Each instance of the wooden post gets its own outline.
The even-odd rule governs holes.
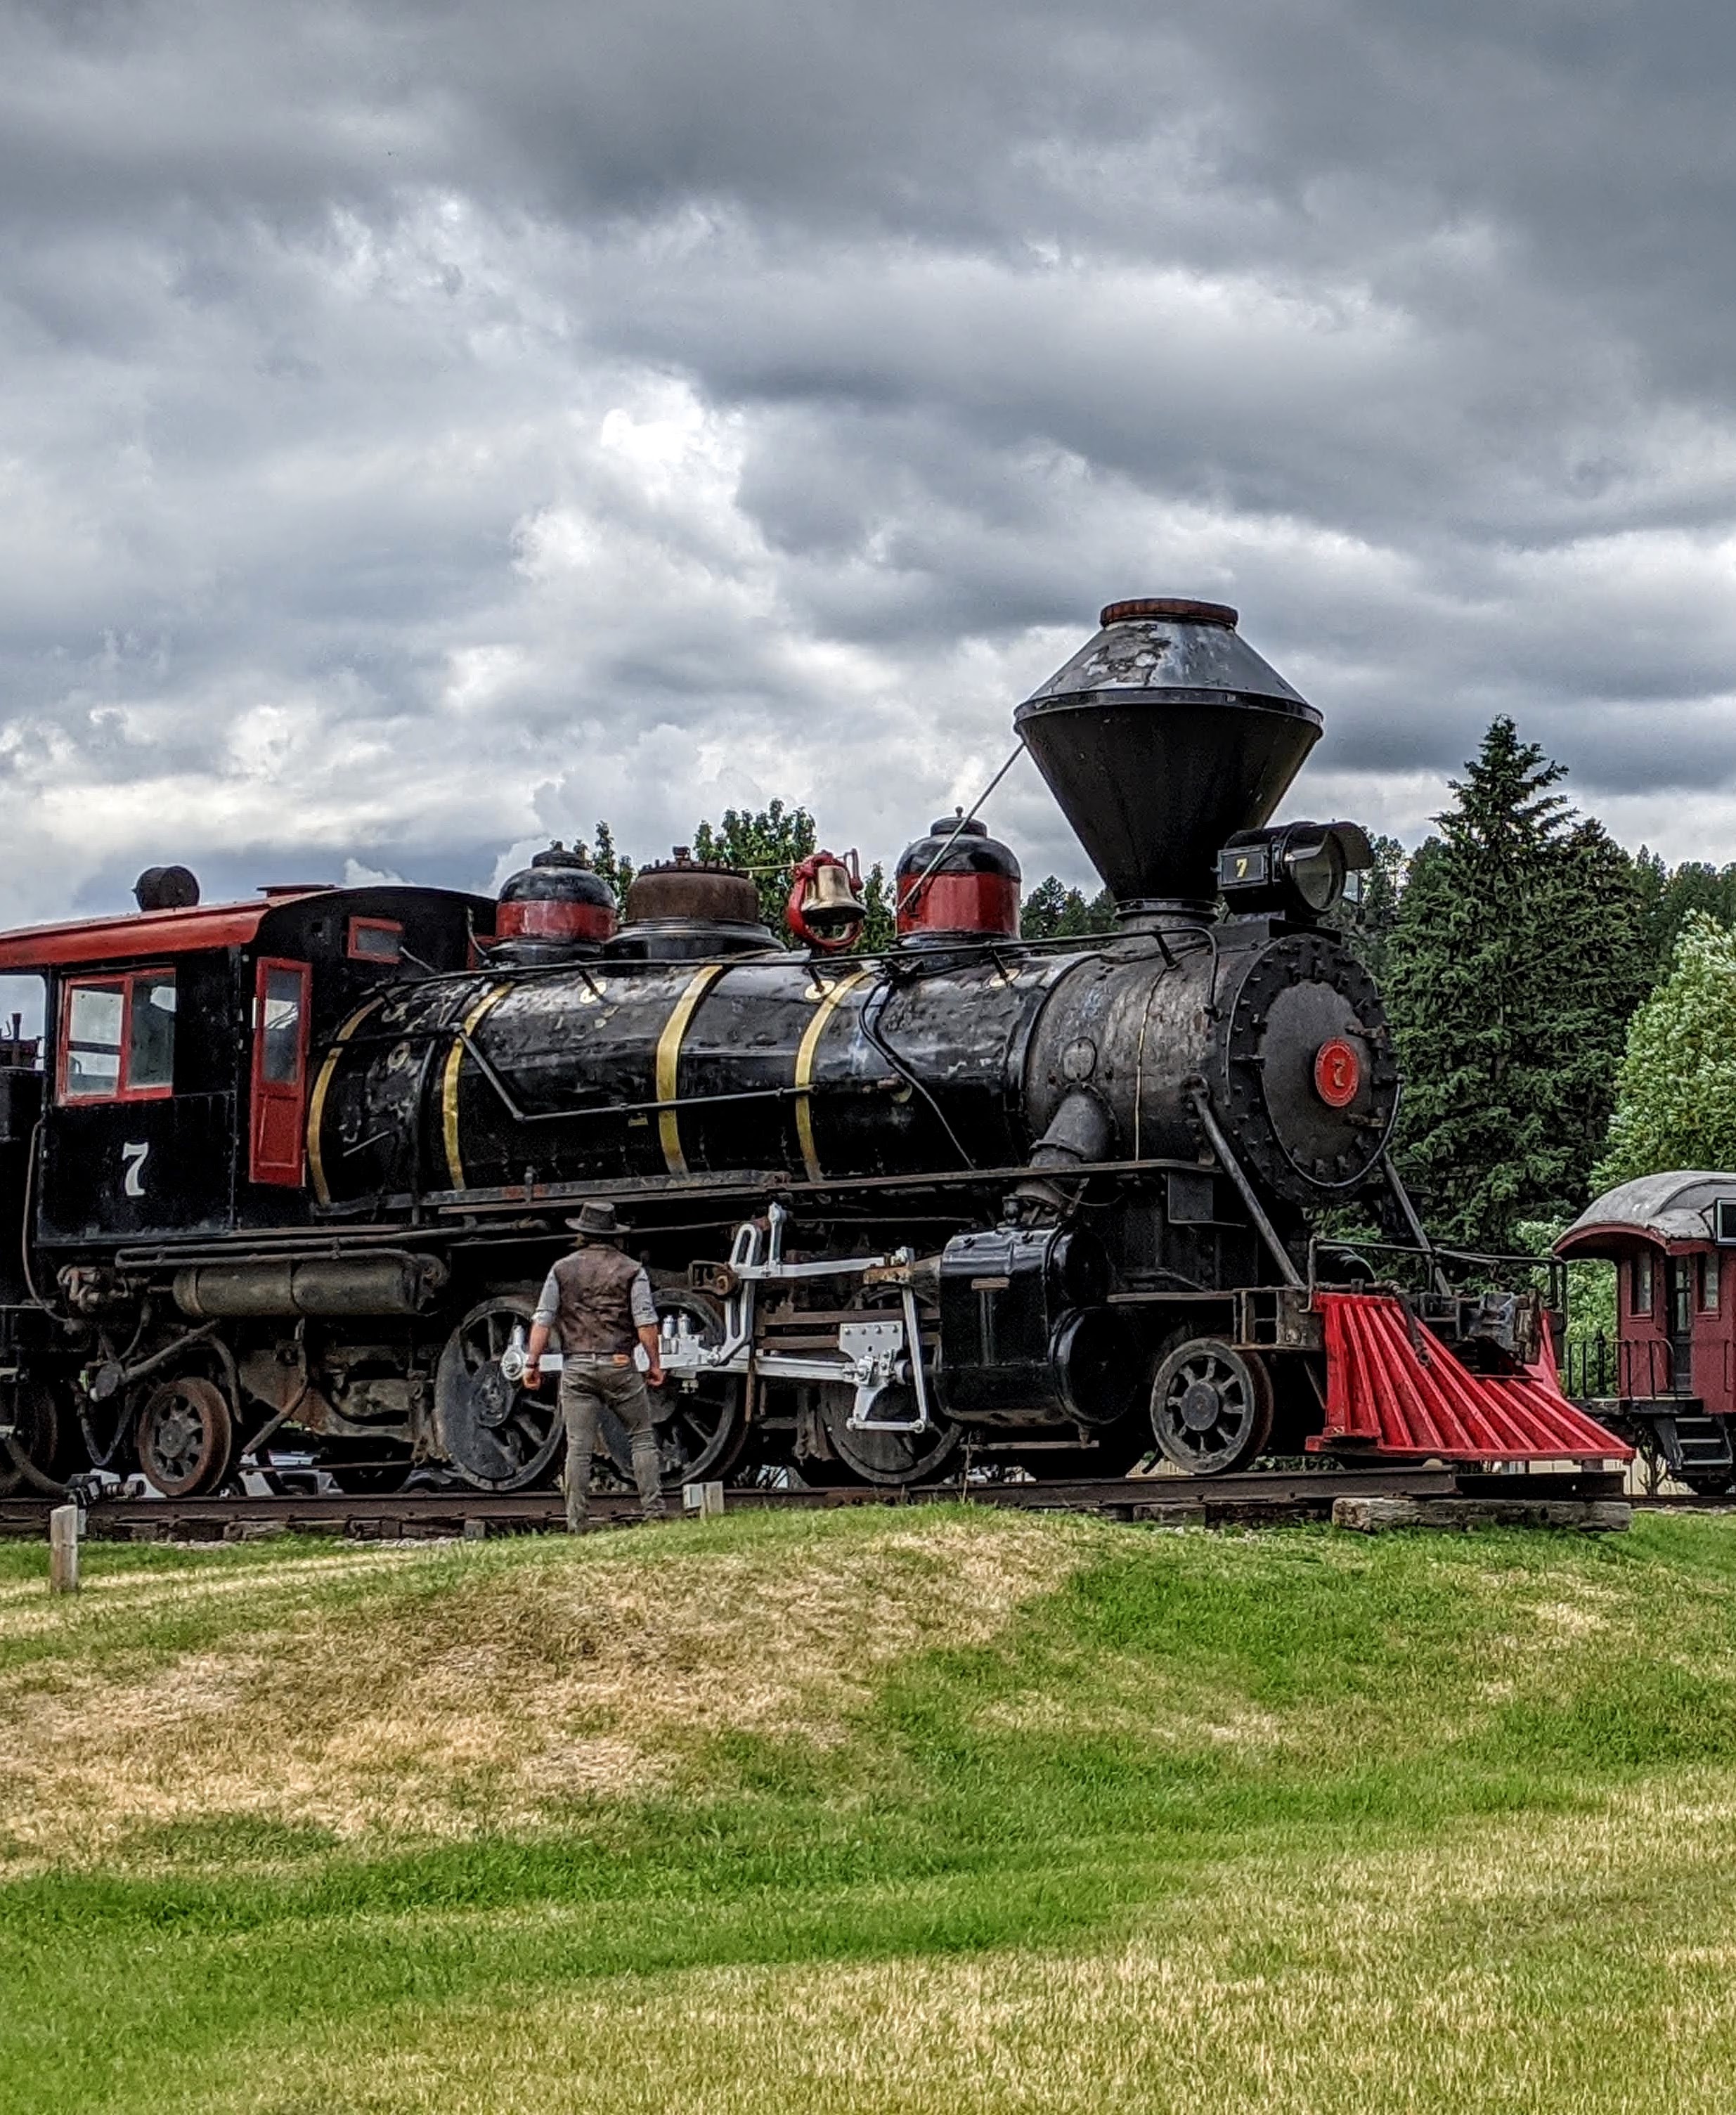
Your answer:
[[[721,1516],[725,1512],[725,1484],[721,1481],[707,1481],[686,1484],[683,1488],[684,1509],[701,1517]]]
[[[52,1593],[73,1593],[79,1589],[79,1540],[81,1516],[80,1507],[75,1503],[56,1507],[49,1515],[50,1557],[50,1590]]]

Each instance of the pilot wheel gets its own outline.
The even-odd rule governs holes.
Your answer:
[[[1152,1426],[1158,1447],[1167,1459],[1196,1476],[1223,1474],[1248,1467],[1267,1444],[1271,1431],[1274,1403],[1270,1374],[1257,1354],[1242,1352],[1221,1340],[1194,1337],[1175,1347],[1160,1363],[1153,1382],[1151,1402]]]

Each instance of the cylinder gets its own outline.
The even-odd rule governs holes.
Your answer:
[[[447,1268],[436,1258],[401,1255],[347,1260],[322,1259],[200,1266],[182,1269],[173,1278],[173,1296],[183,1314],[194,1319],[409,1315],[422,1311],[447,1281]]]

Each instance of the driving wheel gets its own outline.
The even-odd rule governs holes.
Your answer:
[[[216,1490],[228,1474],[233,1447],[233,1423],[227,1403],[217,1383],[199,1376],[185,1376],[157,1385],[146,1395],[138,1418],[137,1445],[140,1467],[151,1484],[166,1497],[181,1498]]]
[[[747,1435],[743,1409],[744,1385],[740,1375],[671,1371],[661,1388],[648,1389],[659,1448],[661,1481],[665,1489],[674,1490],[689,1482],[725,1480],[740,1458]],[[685,1338],[711,1349],[723,1342],[723,1324],[715,1305],[697,1294],[659,1291],[655,1296],[660,1322],[673,1321],[678,1341]],[[631,1481],[630,1440],[625,1426],[607,1407],[599,1420],[599,1444],[623,1483]]]
[[[60,1423],[54,1396],[41,1384],[23,1382],[0,1395],[0,1417],[12,1426],[11,1439],[0,1448],[0,1498],[32,1487],[21,1457],[44,1478],[53,1477],[59,1451]]]
[[[1219,1340],[1197,1337],[1178,1345],[1161,1362],[1153,1381],[1151,1411],[1152,1431],[1165,1457],[1194,1475],[1224,1474],[1247,1466],[1261,1453],[1271,1435],[1273,1415],[1273,1394],[1269,1374],[1260,1359]]]
[[[501,1297],[483,1301],[468,1313],[454,1329],[441,1356],[436,1375],[436,1405],[439,1429],[453,1466],[465,1481],[483,1490],[506,1491],[527,1489],[547,1475],[564,1436],[557,1388],[546,1383],[540,1392],[530,1392],[506,1378],[500,1362],[516,1333],[521,1343],[529,1334],[533,1310],[522,1298]]]
[[[882,1486],[924,1484],[940,1477],[958,1457],[962,1445],[962,1429],[932,1410],[930,1424],[924,1430],[851,1429],[850,1420],[854,1407],[855,1390],[829,1384],[820,1389],[821,1415],[836,1465],[849,1478]],[[918,1413],[914,1392],[906,1386],[894,1386],[883,1390],[875,1406],[875,1416],[891,1421],[914,1420]],[[812,1483],[831,1482],[824,1465],[804,1462],[799,1465],[804,1480]]]

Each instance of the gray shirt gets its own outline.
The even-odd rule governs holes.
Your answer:
[[[629,1299],[632,1320],[635,1328],[658,1328],[659,1321],[648,1273],[642,1265],[629,1285]],[[560,1303],[560,1288],[552,1269],[545,1281],[534,1314],[534,1323],[553,1329],[557,1318]]]

